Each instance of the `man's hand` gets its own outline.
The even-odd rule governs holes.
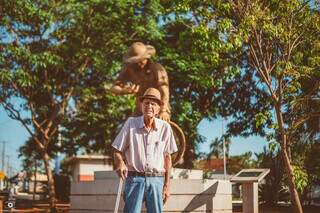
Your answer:
[[[119,177],[123,179],[124,180],[127,176],[128,171],[127,166],[126,166],[122,156],[122,153],[119,151],[115,149],[114,150],[114,157],[116,169],[115,169]]]
[[[116,173],[117,171],[118,176],[124,180],[127,176],[128,171],[127,167],[124,162],[121,162],[119,166],[118,167],[117,169],[116,167]]]
[[[170,114],[168,112],[164,111],[163,111],[159,113],[159,118],[165,121],[169,122],[170,120]]]
[[[166,203],[170,195],[169,187],[170,185],[170,177],[172,165],[171,155],[169,154],[165,154],[164,157],[164,162],[165,174],[164,178],[163,195],[163,200],[164,204]]]
[[[162,194],[163,198],[163,203],[165,204],[167,201],[170,195],[169,186],[168,184],[164,184],[163,189],[163,196]]]
[[[122,93],[125,94],[136,94],[139,90],[140,86],[136,84],[127,84],[129,85],[125,85],[122,89]]]
[[[115,84],[117,83],[113,84],[111,88],[109,90],[114,94],[119,95],[134,94],[138,92],[140,87],[139,85],[133,84],[125,84],[127,85],[121,84]]]

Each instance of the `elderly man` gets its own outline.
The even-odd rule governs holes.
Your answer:
[[[169,91],[169,85],[167,73],[163,67],[159,64],[155,63],[151,60],[151,56],[155,55],[155,48],[152,46],[143,44],[142,42],[134,42],[131,46],[127,54],[123,58],[124,64],[122,70],[113,85],[111,89],[112,92],[117,95],[136,94],[136,107],[134,115],[137,116],[142,114],[140,107],[141,102],[138,97],[143,95],[146,90],[151,87],[156,88],[160,91],[161,95],[161,100],[163,104],[160,107],[159,118],[169,122],[170,118]]]
[[[139,98],[142,104],[142,111],[143,115],[139,117],[130,117],[125,123],[122,129],[115,139],[112,145],[114,148],[114,156],[117,174],[123,179],[126,179],[124,191],[124,199],[125,201],[124,212],[129,213],[140,213],[143,201],[145,200],[148,213],[158,213],[162,212],[163,204],[168,200],[169,194],[171,164],[171,154],[177,151],[177,147],[171,127],[167,122],[157,118],[156,117],[160,110],[162,103],[160,92],[154,88],[150,88],[145,91],[143,96]]]

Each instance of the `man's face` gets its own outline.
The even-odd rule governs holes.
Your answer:
[[[141,60],[143,61],[137,62],[138,67],[141,69],[143,69],[146,65],[148,61],[147,59],[146,59]]]
[[[142,105],[142,110],[144,117],[152,118],[156,116],[159,112],[160,111],[160,107],[156,100],[146,98],[146,99],[143,100]]]

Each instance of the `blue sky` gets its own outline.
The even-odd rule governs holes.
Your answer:
[[[29,135],[22,125],[16,121],[8,117],[6,113],[2,107],[0,107],[0,142],[4,141],[8,142],[6,144],[5,155],[9,155],[10,157],[9,161],[10,165],[14,168],[15,171],[19,171],[21,168],[20,161],[18,158],[18,150],[20,146],[24,144],[24,142],[28,139]],[[0,154],[2,155],[2,143],[0,143],[0,150],[1,150]],[[7,163],[4,164],[7,165]]]
[[[0,107],[0,141],[6,141],[6,155],[10,155],[10,165],[17,171],[21,170],[21,162],[18,158],[18,151],[19,147],[25,143],[29,136],[28,132],[25,129],[20,123],[8,117],[6,113],[2,107]],[[252,136],[247,138],[239,137],[233,137],[230,149],[230,155],[238,155],[244,153],[248,151],[257,152],[261,152],[263,148],[267,143],[265,139],[257,136]],[[204,120],[199,124],[198,129],[199,133],[206,137],[208,143],[201,144],[199,151],[204,152],[209,152],[210,141],[216,137],[221,137],[223,129],[222,126],[222,120],[221,118],[211,122],[207,121],[209,120]],[[0,143],[0,155],[2,152],[2,143]],[[228,123],[224,120],[223,124],[225,125]],[[226,128],[224,126],[224,131]],[[0,161],[1,164],[1,158]]]
[[[252,153],[256,152],[258,153],[263,151],[263,147],[268,145],[266,139],[259,136],[251,136],[246,138],[242,137],[231,137],[230,155],[237,155],[242,154],[246,152],[251,151]],[[199,151],[204,152],[208,152],[209,150],[210,143],[213,139],[217,137],[220,138],[226,129],[227,121],[222,121],[222,118],[219,118],[210,123],[209,121],[205,119],[200,122],[198,126],[198,130],[200,134],[206,137],[207,142],[201,145]],[[223,123],[224,127],[221,127]]]

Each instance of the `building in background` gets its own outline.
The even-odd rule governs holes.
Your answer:
[[[97,171],[112,171],[113,169],[113,161],[111,157],[110,156],[98,155],[82,155],[73,157],[70,158],[65,160],[65,164],[68,165],[72,175],[72,181],[93,181],[94,179],[94,172]]]

